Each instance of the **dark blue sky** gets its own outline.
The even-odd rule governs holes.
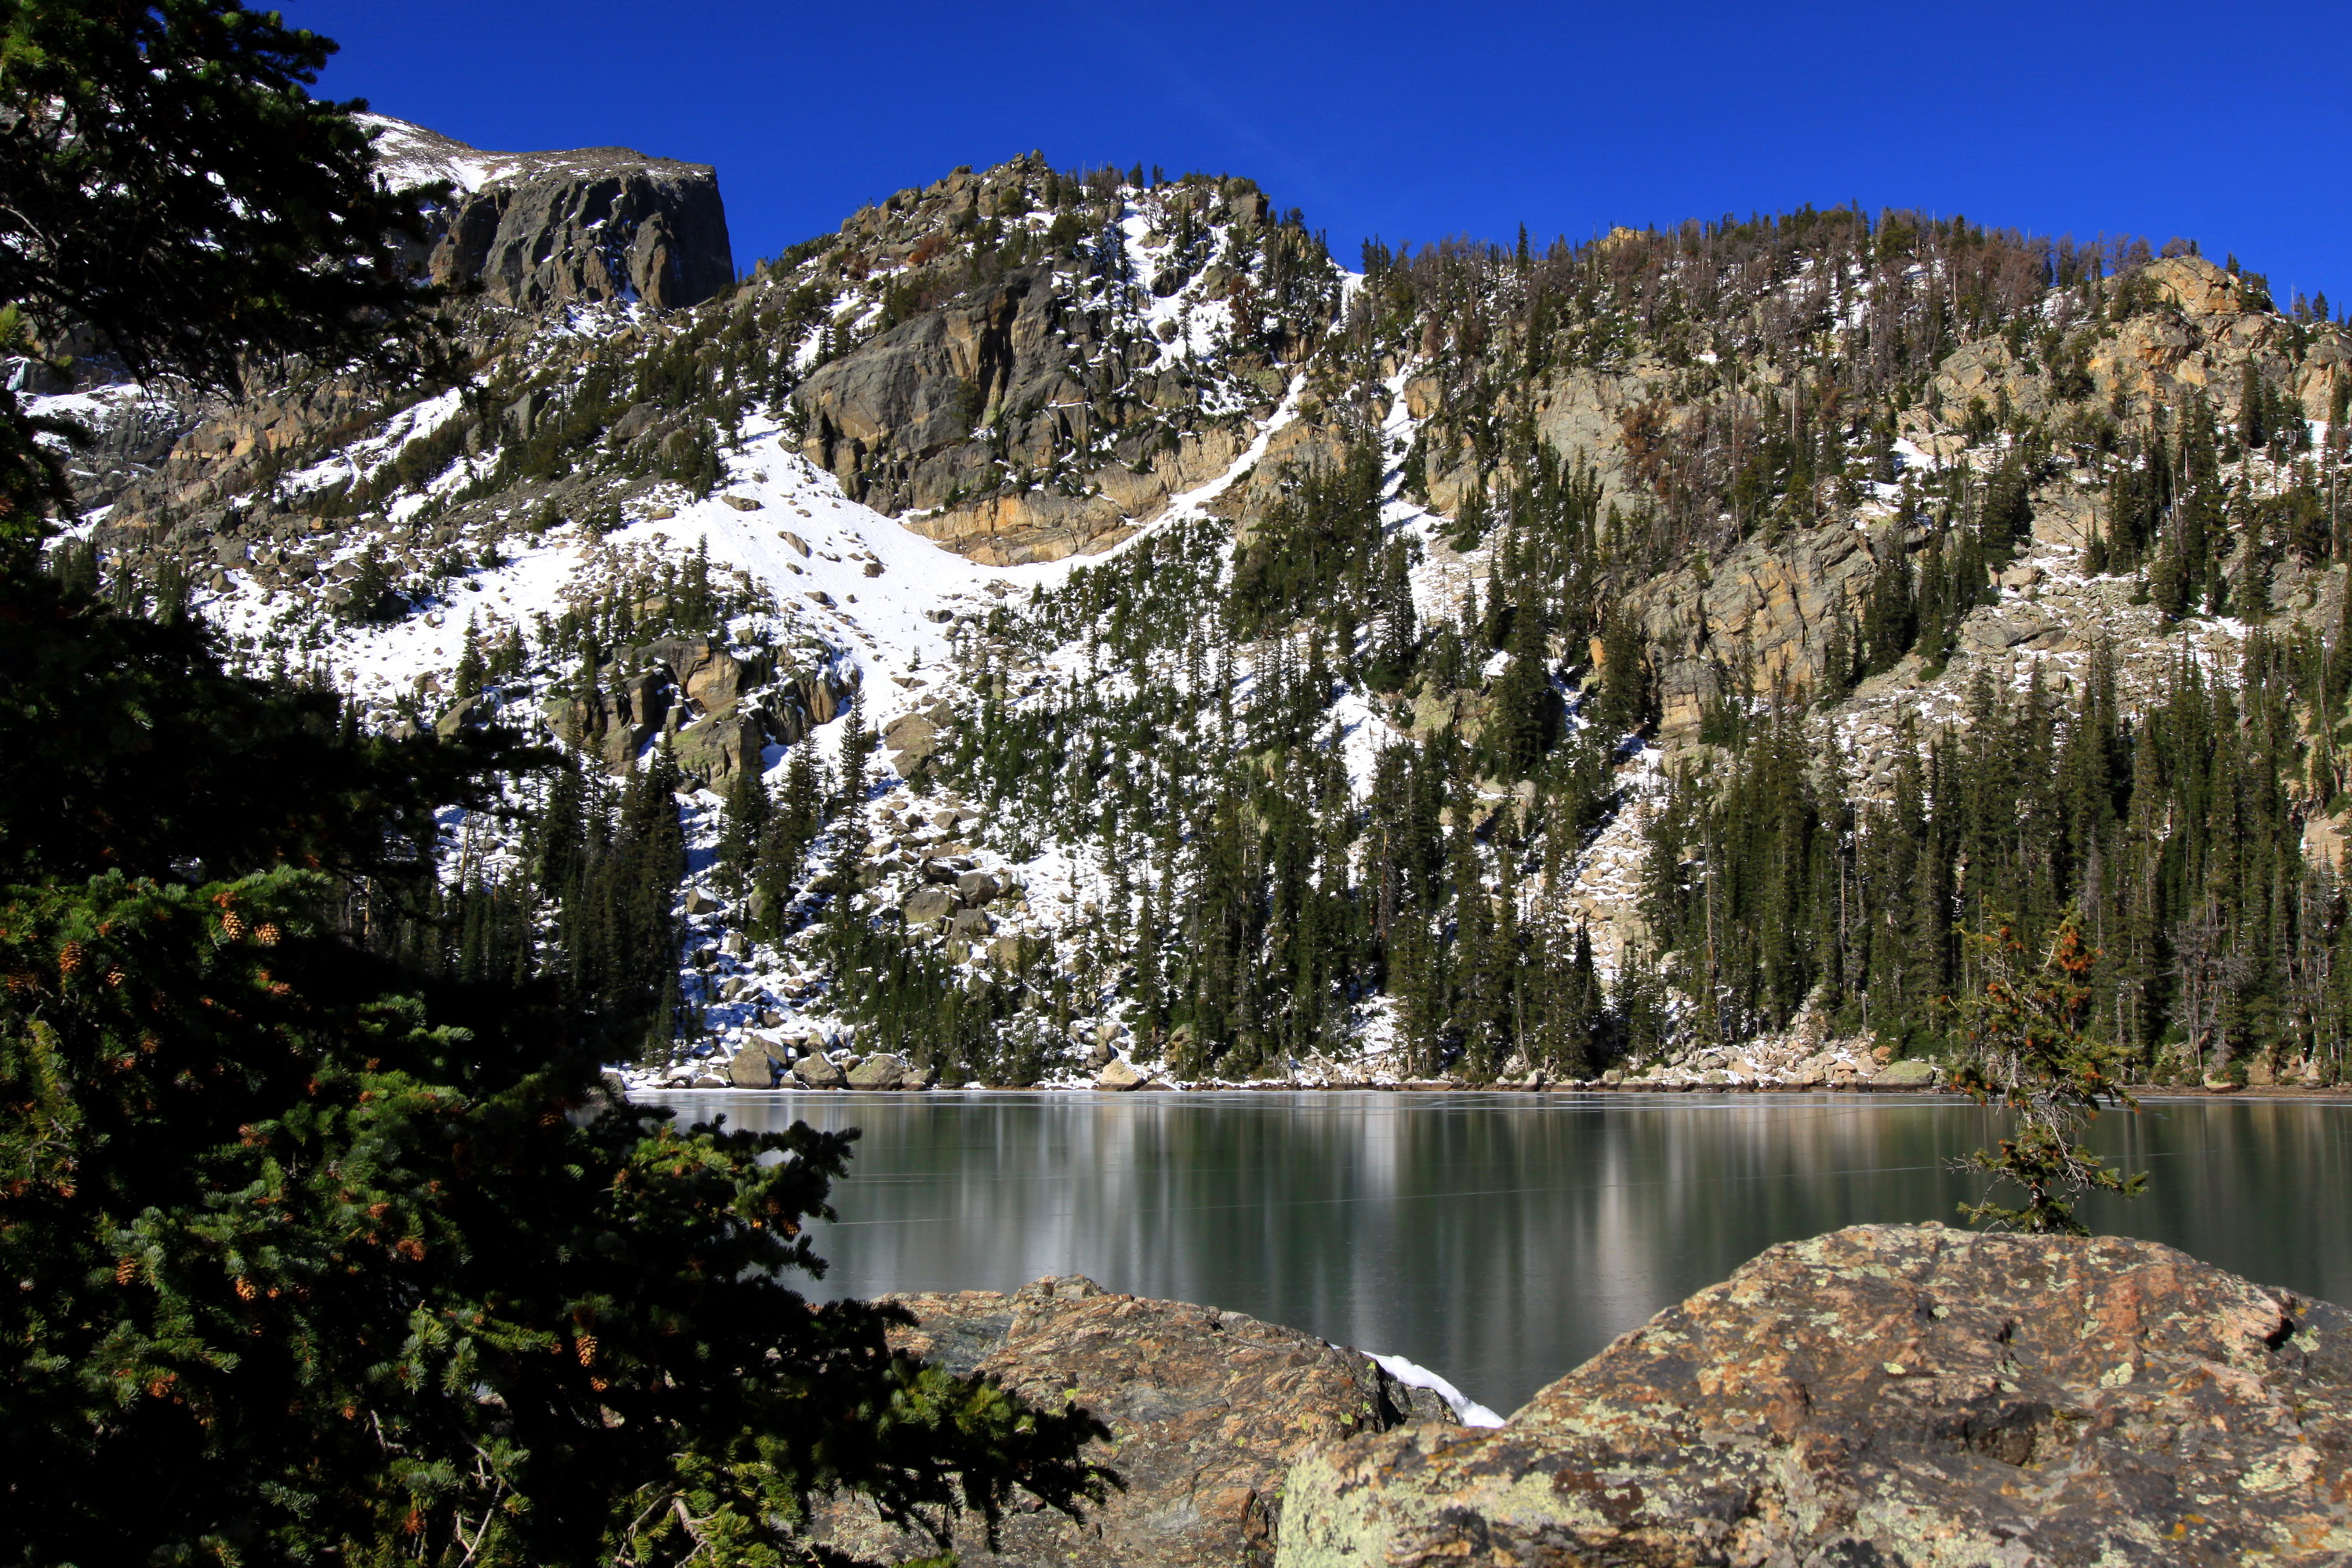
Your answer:
[[[617,144],[719,166],[740,269],[896,189],[1041,147],[1059,167],[1110,162],[1246,174],[1323,230],[1350,265],[1364,235],[1425,242],[1454,233],[1508,240],[1523,220],[1539,238],[1802,205],[1911,205],[2038,232],[2192,237],[2268,274],[2275,290],[2326,289],[2337,310],[2352,302],[2352,207],[2346,196],[2352,6],[2345,4],[1885,4],[1337,5],[1207,0],[1139,7],[1026,0],[993,5],[609,4],[607,0],[279,0],[289,18],[344,43],[321,88],[490,149]]]

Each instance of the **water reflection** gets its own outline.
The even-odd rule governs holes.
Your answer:
[[[1118,1290],[1216,1304],[1436,1367],[1474,1397],[1506,1411],[1623,1331],[1773,1243],[1857,1222],[1945,1219],[1980,1185],[1947,1163],[1996,1135],[1997,1118],[1964,1101],[1839,1097],[1312,1094],[745,1094],[670,1096],[689,1117],[724,1112],[733,1125],[863,1127],[857,1158],[817,1248],[834,1263],[824,1294],[1013,1287],[1044,1274],[1082,1272]],[[2171,1243],[2261,1281],[2352,1303],[2352,1101],[2203,1100],[2147,1101],[2140,1114],[2103,1116],[2091,1141],[2154,1177],[2150,1197],[2093,1205],[2094,1226]]]

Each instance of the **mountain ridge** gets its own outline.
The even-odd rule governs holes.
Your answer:
[[[646,1058],[656,1079],[768,1082],[814,1046],[988,1082],[1084,1075],[1097,1058],[1184,1080],[1595,1080],[1599,1072],[1864,1081],[1902,1049],[1943,1050],[1915,1002],[1874,1023],[1900,985],[1813,935],[1730,1016],[1674,933],[1717,877],[1694,813],[1724,808],[1784,726],[1812,737],[1794,783],[1855,878],[1939,741],[2000,726],[2142,724],[2194,669],[2228,680],[2308,638],[2321,704],[2336,702],[2345,334],[2319,306],[2277,310],[2259,279],[2191,257],[2097,251],[1906,216],[1831,212],[1518,251],[1456,244],[1347,270],[1246,180],[1060,174],[1034,155],[893,195],[698,305],[555,289],[466,306],[471,379],[417,401],[300,384],[180,440],[172,487],[84,476],[112,505],[88,537],[126,597],[188,595],[261,666],[321,668],[368,723],[537,725],[601,770],[672,755],[705,790],[684,804],[676,899],[645,930],[680,955]],[[454,824],[444,896],[522,902],[498,940],[532,968],[566,916],[536,837]],[[2307,725],[2279,812],[2324,843],[2336,765],[2325,727]],[[2192,1054],[2279,1071],[2329,1072],[2341,1049],[2307,1032]],[[1807,1067],[1672,1068],[1798,1032]],[[596,259],[583,228],[541,225],[559,272]],[[877,789],[842,791],[876,745],[894,763]],[[1685,832],[1699,832],[1698,880],[1674,890]],[[756,752],[774,800],[740,798]],[[2187,1070],[2150,1035],[2147,1071]]]

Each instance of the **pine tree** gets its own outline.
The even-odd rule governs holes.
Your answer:
[[[740,896],[752,881],[753,870],[772,812],[772,805],[763,778],[755,765],[737,768],[725,805],[721,833],[716,854],[721,882],[730,896]]]
[[[1612,615],[1603,630],[1601,686],[1593,718],[1604,733],[1614,738],[1640,733],[1652,720],[1650,678],[1640,627],[1630,612]]]
[[[2024,1205],[2013,1209],[1987,1199],[1961,1208],[1971,1221],[2041,1233],[2089,1234],[2073,1208],[2080,1194],[2095,1190],[2134,1195],[2145,1187],[2145,1175],[2123,1176],[2074,1141],[2103,1103],[2136,1104],[2115,1075],[2120,1053],[2084,1032],[2091,1003],[2085,978],[2095,963],[2069,911],[2038,958],[2007,921],[1969,936],[1984,974],[1980,994],[1961,1004],[1970,1056],[1955,1081],[1981,1102],[1997,1098],[2017,1117],[2017,1128],[1994,1149],[1973,1153],[1963,1163],[2023,1188]]]
[[[478,627],[474,618],[469,615],[463,637],[460,658],[455,672],[455,700],[461,702],[478,694],[486,680],[486,666]]]

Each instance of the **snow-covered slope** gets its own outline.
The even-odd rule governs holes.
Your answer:
[[[718,473],[707,494],[672,482],[636,487],[614,517],[535,531],[512,527],[514,505],[455,529],[433,521],[494,471],[487,458],[457,456],[444,470],[399,479],[394,460],[463,416],[470,389],[453,389],[406,407],[278,480],[277,495],[299,500],[337,487],[394,485],[377,522],[328,531],[304,553],[299,580],[278,568],[296,552],[269,544],[226,547],[191,595],[194,607],[223,627],[238,657],[257,668],[299,668],[347,692],[376,725],[478,722],[492,715],[537,733],[568,672],[551,627],[611,596],[616,583],[701,560],[740,604],[719,642],[798,650],[845,689],[862,691],[866,721],[887,737],[902,718],[974,700],[961,646],[999,605],[1020,605],[1173,528],[1200,523],[1297,417],[1303,383],[1297,380],[1222,471],[1128,522],[1118,543],[1093,555],[1003,567],[977,563],[845,496],[839,480],[803,458],[787,419],[759,412],[740,420],[716,452]],[[715,891],[712,870],[724,800],[708,785],[680,797],[691,867],[676,911],[685,931],[682,991],[702,1028],[680,1046],[679,1068],[626,1064],[654,1082],[688,1083],[714,1076],[748,1040],[846,1045],[853,1037],[832,984],[803,942],[745,942],[740,910]],[[947,851],[953,868],[995,876],[1015,897],[993,907],[992,935],[1050,947],[1058,916],[1102,895],[1102,868],[1057,844],[1007,856],[967,802],[929,788],[920,799],[886,765],[869,809],[885,826],[907,810],[950,824],[898,835]],[[441,559],[403,584],[385,615],[357,615],[332,595],[411,536],[442,541]],[[448,876],[511,858],[512,831],[450,814]],[[639,310],[570,313],[541,334],[547,345],[591,342],[661,329]],[[520,647],[519,668],[477,696],[455,685],[467,648]],[[884,908],[923,882],[919,859],[873,889]],[[829,765],[838,761],[842,724],[816,724],[804,743]],[[761,757],[770,790],[781,789],[789,748],[770,742]],[[1038,679],[1011,699],[1013,705],[1075,670],[1051,658]],[[835,847],[822,839],[813,852],[822,864]]]

